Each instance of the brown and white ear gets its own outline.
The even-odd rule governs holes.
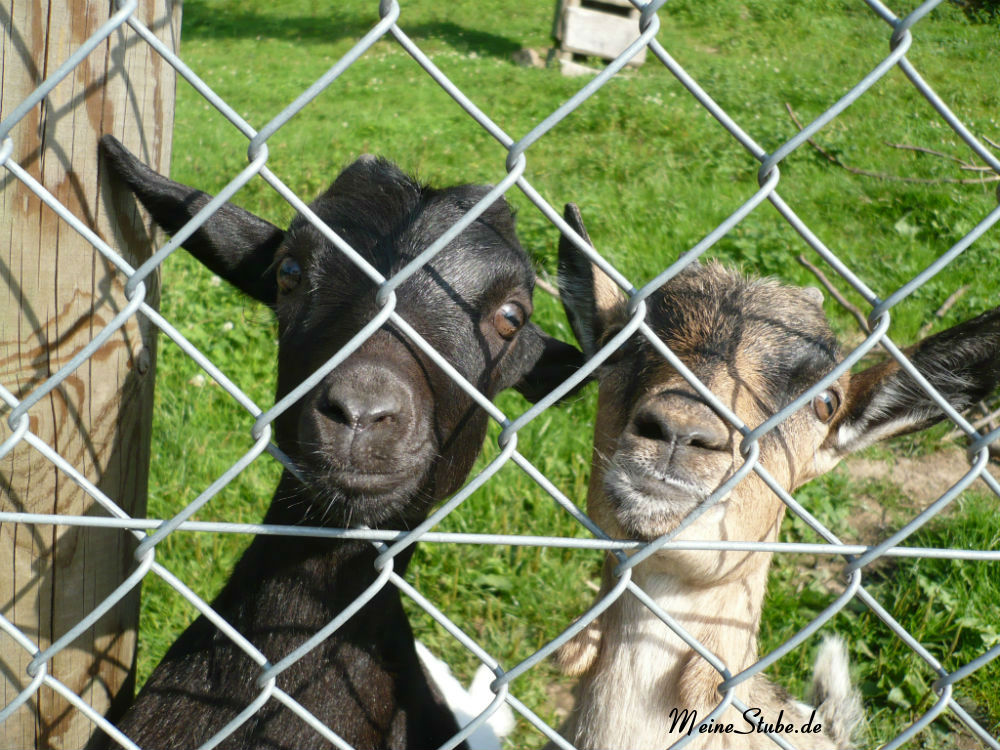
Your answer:
[[[284,237],[284,232],[268,222],[233,204],[225,203],[214,213],[183,243],[183,247],[215,273],[254,298],[271,305],[275,303],[277,292],[276,278],[271,268],[274,256]],[[159,226],[169,234],[174,234],[211,200],[212,196],[169,179],[153,171],[133,155],[114,136],[106,135],[100,139],[99,148],[107,167],[131,189]]]
[[[558,247],[559,253],[558,275],[561,300],[574,333],[586,357],[590,357],[595,353],[608,330],[624,314],[627,298],[619,286],[599,268],[566,236],[561,236]],[[576,204],[570,203],[565,205],[564,219],[589,245],[594,246],[583,224],[582,217]]]
[[[924,429],[942,420],[946,414],[894,359],[852,376],[843,414],[834,425],[828,443],[837,454],[844,455],[884,439]],[[988,395],[1000,384],[1000,306],[975,318],[927,338],[904,351],[907,357],[935,389],[960,413]]]

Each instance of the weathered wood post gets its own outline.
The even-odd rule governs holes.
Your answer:
[[[114,205],[98,163],[97,142],[102,133],[113,133],[154,168],[165,172],[169,164],[175,88],[175,71],[126,25],[115,31],[11,131],[12,159],[135,266],[150,254],[151,239],[131,200]],[[20,399],[27,396],[82,348],[126,304],[123,275],[6,169],[0,169],[0,383]],[[91,358],[29,412],[31,430],[131,515],[145,514],[156,334],[146,319],[135,315]],[[82,619],[134,569],[134,538],[126,532],[76,527],[7,523],[0,525],[0,613],[44,649]],[[0,120],[4,119],[118,9],[111,0],[0,0]],[[138,589],[50,663],[48,672],[100,712],[114,714],[133,690]],[[0,463],[0,511],[106,515],[83,490],[23,440]],[[0,748],[80,748],[86,745],[95,727],[54,690],[44,686],[0,727]],[[0,631],[0,710],[31,683],[25,669],[32,656]],[[176,52],[180,34],[180,0],[140,0],[134,16]],[[10,436],[7,406],[0,408],[0,442]],[[158,278],[148,278],[146,302],[158,303]]]

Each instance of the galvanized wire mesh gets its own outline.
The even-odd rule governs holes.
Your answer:
[[[43,515],[4,511],[0,523],[102,527],[132,532],[138,541],[135,571],[94,610],[45,650],[1,615],[0,629],[33,657],[28,668],[30,683],[0,711],[2,723],[45,685],[58,692],[125,747],[136,747],[48,669],[53,657],[73,642],[150,573],[158,575],[260,664],[260,696],[215,739],[219,741],[270,699],[287,705],[338,748],[347,744],[275,685],[277,675],[324,640],[381,588],[394,585],[496,674],[493,703],[447,745],[456,746],[505,702],[561,748],[571,746],[517,697],[514,681],[591,622],[619,596],[637,596],[721,673],[724,697],[707,723],[731,705],[746,709],[734,696],[735,687],[800,645],[852,600],[865,604],[937,674],[937,702],[885,747],[900,747],[940,714],[949,710],[989,747],[1000,748],[1000,743],[952,697],[953,685],[1000,655],[999,645],[959,669],[949,671],[862,586],[862,570],[876,559],[895,556],[918,556],[985,561],[1000,560],[1000,551],[919,548],[899,546],[978,478],[1000,497],[1000,486],[986,470],[989,445],[1000,436],[1000,429],[983,435],[942,399],[886,335],[893,307],[934,276],[1000,220],[998,206],[932,264],[883,300],[801,220],[779,194],[781,163],[893,69],[900,69],[940,117],[997,175],[1000,161],[970,133],[906,57],[919,23],[941,0],[931,0],[902,19],[876,0],[866,0],[867,8],[886,24],[888,53],[865,77],[786,143],[769,153],[735,122],[656,40],[665,0],[644,4],[635,42],[521,138],[507,133],[457,87],[405,33],[401,5],[393,0],[379,4],[380,21],[296,100],[259,129],[250,125],[147,29],[135,14],[136,2],[127,2],[55,72],[0,124],[0,164],[120,271],[129,303],[70,362],[20,400],[0,383],[11,433],[0,447],[0,458],[22,441],[35,448],[106,510],[107,516]],[[499,454],[423,523],[409,532],[271,527],[188,520],[266,450],[283,459],[270,442],[272,421],[315,385],[386,321],[391,321],[454,379],[500,425]],[[827,541],[823,544],[674,541],[684,526],[650,544],[611,540],[557,487],[518,450],[518,432],[590,375],[623,340],[636,333],[643,335],[742,436],[747,463],[696,512],[702,513],[752,471],[757,473],[796,515]],[[406,269],[386,280],[316,218],[297,195],[268,168],[268,140],[381,39],[392,37],[465,113],[506,149],[506,178]],[[197,216],[137,269],[11,158],[17,126],[99,43],[126,23],[249,140],[248,164]],[[655,278],[639,289],[576,234],[523,176],[532,146],[612,79],[640,50],[647,49],[759,164],[758,189],[742,206]],[[146,279],[216,208],[258,175],[378,282],[381,312],[343,349],[273,407],[262,409],[237,387],[173,325],[145,302]],[[519,416],[506,415],[464,379],[394,311],[394,290],[476,218],[498,195],[519,189],[555,227],[568,236],[628,293],[631,322],[570,380]],[[697,258],[765,202],[770,202],[804,241],[870,305],[869,333],[838,368],[760,426],[748,426],[685,368],[644,323],[646,297]],[[253,447],[172,519],[132,519],[67,460],[34,434],[28,425],[33,408],[94,354],[114,332],[134,316],[144,315],[254,417]],[[953,423],[971,438],[971,467],[964,477],[936,501],[883,542],[871,547],[844,544],[758,465],[758,441],[824,389],[874,347],[882,347],[928,391]],[[177,529],[206,532],[274,533],[369,540],[379,547],[378,576],[362,598],[279,664],[269,664],[263,654],[224,621],[182,581],[156,561],[156,546]],[[562,634],[519,664],[502,664],[392,569],[392,559],[403,549],[420,541],[495,545],[528,545],[612,551],[619,556],[618,584]],[[744,672],[734,675],[707,648],[692,639],[631,580],[631,568],[663,548],[749,550],[812,554],[845,560],[848,588],[805,628]],[[435,527],[508,463],[516,465],[592,534],[592,539],[436,532]]]

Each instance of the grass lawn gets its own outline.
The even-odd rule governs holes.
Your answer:
[[[757,190],[757,164],[652,57],[617,77],[528,150],[525,176],[550,204],[580,203],[594,243],[638,288],[712,230]],[[814,138],[827,155],[806,144],[781,164],[780,196],[882,299],[943,253],[996,207],[996,184],[975,184],[951,157],[972,162],[973,156],[899,70],[894,70]],[[788,108],[804,123],[814,119],[885,57],[891,30],[861,2],[730,0],[712,4],[673,0],[661,12],[660,42],[762,147],[771,152],[798,131]],[[384,38],[270,141],[269,167],[301,196],[310,200],[359,152],[380,153],[432,185],[499,182],[507,153],[448,97],[393,40]],[[260,128],[341,57],[378,19],[376,2],[187,0],[180,51],[185,61],[253,126]],[[530,655],[588,606],[601,561],[595,553],[525,547],[422,544],[410,569],[409,580],[508,668]],[[520,49],[549,47],[553,4],[486,0],[470,4],[403,0],[400,27],[511,137],[521,138],[587,80],[563,77],[557,69],[518,67],[510,55]],[[220,388],[198,382],[198,367],[164,339],[160,346],[149,515],[173,516],[250,447],[251,420]],[[865,579],[865,587],[948,668],[954,670],[1000,642],[1000,564],[934,560],[879,562]],[[228,289],[181,252],[164,266],[162,312],[264,409],[273,402],[276,330],[266,310]],[[1000,141],[1000,75],[997,24],[975,22],[947,3],[917,25],[908,58],[975,134]],[[933,673],[862,605],[851,606],[830,623],[847,638],[869,720],[863,747],[890,740],[934,704]],[[998,234],[995,228],[893,310],[891,336],[902,345],[924,328],[938,331],[997,304]],[[885,479],[857,479],[848,464],[796,494],[800,501],[846,540],[883,538],[927,504]],[[441,530],[576,536],[586,535],[535,483],[510,464],[444,522]],[[186,84],[179,82],[171,177],[209,191],[221,189],[246,162],[246,140]],[[519,449],[569,497],[584,504],[595,396],[589,390],[564,407],[546,412],[519,434]],[[712,248],[707,255],[794,283],[815,284],[815,277],[795,260],[801,252],[836,277],[767,202]],[[763,645],[775,648],[833,599],[840,568],[829,561],[777,557],[762,626]],[[162,543],[158,559],[207,599],[219,590],[248,537],[178,532]],[[907,542],[915,545],[995,549],[1000,539],[997,499],[981,484]],[[144,585],[139,670],[140,684],[195,613],[181,598],[152,576]],[[198,514],[199,520],[254,521],[261,519],[279,475],[276,462],[264,455]],[[990,732],[1000,732],[1000,662],[994,662],[957,684],[954,695]],[[555,274],[556,231],[516,188],[507,197],[517,208],[519,233],[543,276]],[[545,663],[513,683],[512,692],[551,723],[568,682]],[[467,679],[477,666],[464,649],[413,606],[417,635]],[[869,451],[865,459],[886,464],[937,455],[948,429]],[[236,202],[280,225],[292,218],[291,208],[258,178],[238,194]],[[815,640],[772,667],[771,677],[802,697]],[[919,735],[908,747],[977,747],[947,716]],[[572,340],[558,301],[539,291],[535,319],[551,332]],[[846,342],[861,340],[852,317],[827,295],[826,310]],[[522,723],[514,737],[515,746],[541,746],[542,736]],[[818,541],[801,521],[787,521],[785,539]],[[528,408],[519,395],[504,394],[498,404],[511,417]],[[878,529],[855,524],[862,511],[881,514]],[[842,165],[907,179],[880,179],[853,174]],[[964,291],[942,317],[933,314],[959,287]],[[861,296],[839,281],[849,300],[865,309]],[[495,454],[495,428],[479,466]]]

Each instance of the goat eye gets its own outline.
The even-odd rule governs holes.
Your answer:
[[[293,256],[285,256],[280,262],[277,271],[277,282],[279,289],[282,293],[288,293],[298,285],[301,279],[302,271],[299,263]]]
[[[505,339],[511,339],[524,325],[527,317],[524,309],[518,303],[507,302],[495,311],[493,318],[493,324],[500,336]]]
[[[839,394],[833,390],[825,390],[819,394],[813,399],[812,406],[816,415],[822,422],[827,423],[832,419],[839,409],[841,404],[841,400]]]

